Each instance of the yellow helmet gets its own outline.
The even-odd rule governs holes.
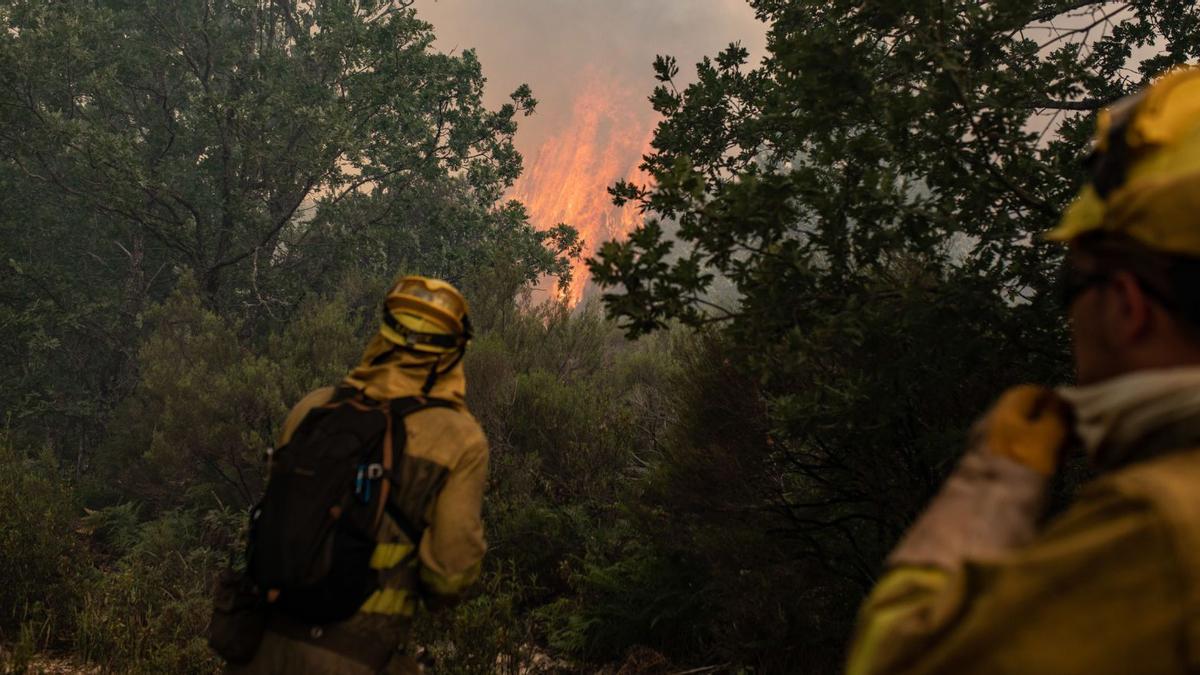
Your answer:
[[[1094,148],[1088,160],[1093,177],[1065,212],[1059,225],[1045,235],[1047,239],[1066,242],[1096,231],[1124,234],[1153,249],[1172,254],[1200,257],[1200,68],[1189,66],[1172,70],[1138,94],[1122,100],[1099,114]]]
[[[426,353],[443,354],[463,350],[471,338],[467,301],[455,287],[444,281],[418,276],[405,276],[398,281],[388,293],[383,306],[383,317],[380,332],[386,339],[399,347]]]

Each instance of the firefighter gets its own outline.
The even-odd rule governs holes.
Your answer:
[[[1068,245],[1061,290],[1072,333],[1078,385],[1055,390],[1028,385],[1008,390],[974,428],[967,452],[940,492],[890,555],[886,571],[861,610],[848,665],[850,675],[894,673],[1029,673],[1148,674],[1196,672],[1200,667],[1200,69],[1183,67],[1167,74],[1137,95],[1118,102],[1100,115],[1087,184],[1048,238]],[[1064,450],[1076,447],[1085,450],[1099,477],[1083,487],[1065,513],[1043,524],[1040,517]]]
[[[466,408],[462,359],[470,334],[466,300],[451,284],[412,275],[402,278],[386,296],[380,328],[368,344],[360,364],[351,371],[339,387],[326,387],[310,393],[289,413],[276,447],[285,447],[309,412],[348,392],[377,402],[420,397],[445,403],[408,414],[403,421],[406,436],[396,481],[390,492],[391,507],[382,520],[370,566],[379,573],[379,586],[349,620],[314,628],[277,611],[271,615],[264,638],[250,663],[228,670],[239,675],[413,673],[421,667],[406,650],[412,618],[420,606],[435,608],[449,605],[478,578],[485,549],[481,512],[489,449],[481,427]]]

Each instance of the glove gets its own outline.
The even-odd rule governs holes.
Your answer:
[[[983,449],[992,454],[1009,458],[1045,476],[1053,475],[1058,466],[1061,454],[1071,435],[1073,413],[1070,406],[1051,389],[1035,385],[1019,385],[1004,392],[983,419],[980,427]]]

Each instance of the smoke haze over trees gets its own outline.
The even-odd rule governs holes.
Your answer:
[[[836,672],[856,607],[885,553],[952,464],[971,420],[1003,386],[1022,381],[1062,382],[1068,376],[1062,318],[1049,298],[1056,253],[1037,241],[1082,178],[1077,162],[1098,109],[1174,64],[1200,59],[1200,11],[1184,0],[1079,3],[1053,0],[913,4],[768,0],[710,3],[431,3],[104,0],[55,3],[3,0],[0,12],[0,374],[0,658],[15,671],[47,651],[125,672],[215,672],[202,638],[211,576],[239,545],[245,509],[262,488],[261,456],[291,405],[310,388],[334,382],[357,360],[388,282],[402,272],[446,277],[466,290],[480,332],[468,357],[469,401],[494,447],[486,517],[491,548],[480,590],[455,613],[422,619],[417,634],[449,672],[663,672],[712,666],[712,672]],[[579,268],[577,232],[537,221],[510,194],[523,169],[521,129],[572,83],[559,73],[605,57],[619,71],[635,65],[651,78],[629,116],[661,117],[644,168],[652,180],[614,185],[612,196],[645,209],[646,225],[603,247],[589,269],[609,290],[605,311],[528,301],[537,279]],[[487,45],[441,38],[442,22],[475,10],[491,32]],[[539,37],[543,72],[524,76],[510,45]],[[739,302],[712,308],[706,292],[717,273],[735,286]],[[695,26],[707,58],[668,53]],[[592,29],[585,40],[556,26],[574,21]],[[558,100],[550,115],[568,121],[569,101]]]
[[[648,180],[637,169],[659,116],[645,101],[654,84],[652,61],[657,53],[670,53],[689,64],[736,41],[758,56],[765,50],[765,27],[743,0],[570,1],[522,0],[500,3],[489,0],[422,0],[415,6],[439,27],[438,45],[447,49],[476,48],[494,95],[527,81],[538,94],[538,114],[526,120],[514,144],[526,158],[526,171],[511,194],[527,205],[533,226],[544,229],[566,221],[579,231],[585,257],[594,254],[604,240],[622,238],[642,221],[636,208],[614,209],[604,189],[616,180]],[[577,282],[565,295],[573,304],[596,295],[583,262],[572,267]]]
[[[652,120],[658,116],[643,102],[654,84],[651,62],[657,53],[675,54],[683,63],[691,63],[738,40],[757,57],[765,50],[765,26],[755,18],[754,10],[742,0],[654,0],[513,0],[500,3],[483,0],[418,0],[414,7],[438,28],[436,46],[444,50],[476,49],[491,88],[486,101],[500,104],[503,93],[527,82],[534,90],[541,105],[536,116],[525,121],[515,143],[530,160],[544,141],[570,124],[572,102],[589,81],[588,72],[599,72],[632,91],[629,114]]]

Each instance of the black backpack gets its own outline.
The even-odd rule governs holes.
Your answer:
[[[422,533],[396,510],[388,496],[395,480],[394,470],[405,449],[404,417],[430,407],[453,407],[450,401],[421,397],[411,397],[378,402],[352,389],[339,389],[332,401],[309,412],[286,445],[272,452],[268,484],[263,498],[252,512],[247,554],[247,574],[275,609],[307,624],[327,624],[349,619],[378,587],[378,573],[369,566],[377,541],[377,534],[384,512],[388,512],[417,547]]]

